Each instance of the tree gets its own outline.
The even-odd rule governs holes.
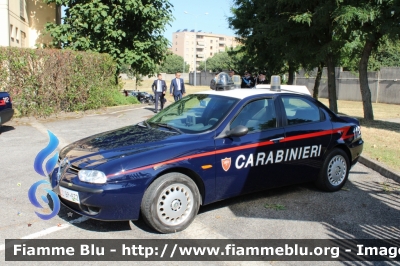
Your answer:
[[[243,53],[241,52],[241,48],[242,47],[238,46],[234,48],[228,48],[223,52],[216,53],[213,57],[209,58],[205,61],[200,62],[198,69],[202,71],[202,70],[206,70],[214,72],[220,72],[226,70],[234,70],[238,74],[242,74],[246,71],[251,71],[254,69],[248,69],[247,66],[243,60]]]
[[[53,38],[53,45],[69,49],[87,51],[95,51],[101,53],[107,53],[112,56],[119,66],[118,71],[123,64],[130,65],[133,72],[145,75],[149,75],[154,73],[157,65],[164,59],[168,45],[168,40],[162,36],[166,25],[170,22],[172,17],[171,4],[166,0],[93,0],[89,1],[85,0],[45,0],[46,3],[55,3],[59,5],[67,6],[63,20],[63,24],[59,25],[48,23],[45,28]]]
[[[216,53],[213,57],[207,59],[206,65],[205,67],[205,62],[200,62],[198,69],[202,71],[203,69],[204,71],[207,66],[207,70],[209,70],[213,72],[221,72],[221,71],[230,69],[231,65],[230,63],[231,59],[227,52],[218,52],[220,53]]]
[[[354,32],[357,34],[349,35],[354,38],[349,38],[348,41],[362,42],[362,48],[360,53],[358,65],[360,88],[362,98],[364,113],[364,119],[369,120],[373,120],[374,118],[371,97],[371,93],[368,82],[368,67],[371,54],[376,51],[385,36],[392,40],[397,40],[400,33],[400,1],[396,0],[380,0],[376,1],[360,0],[346,1],[346,4],[339,7],[335,13],[335,19],[338,23],[339,27],[337,27],[338,33]]]
[[[314,88],[314,97],[317,97],[318,88],[322,72],[322,67],[327,66],[329,108],[336,113],[338,112],[337,100],[335,67],[339,64],[342,50],[345,44],[345,34],[339,35],[337,32],[337,23],[334,18],[333,14],[342,1],[331,0],[323,1],[316,0],[307,2],[306,11],[301,3],[294,0],[285,2],[295,2],[298,4],[292,14],[291,19],[296,22],[302,24],[304,28],[300,31],[304,41],[311,43],[310,51],[303,56],[304,58],[303,65],[315,64],[318,68],[316,82]],[[295,11],[300,8],[299,12]]]
[[[259,69],[265,69],[268,73],[279,74],[289,73],[288,84],[293,84],[294,72],[301,66],[307,69],[311,69],[325,65],[328,67],[328,80],[329,102],[330,109],[337,113],[335,74],[335,65],[340,55],[340,39],[334,35],[334,24],[331,15],[336,6],[336,1],[332,0],[325,1],[273,0],[235,0],[232,10],[234,16],[229,18],[230,25],[241,38],[247,54],[246,58]],[[316,78],[315,88],[318,88],[320,79]]]
[[[400,41],[396,40],[397,41],[392,41],[386,37],[382,38],[380,45],[377,48],[372,54],[369,60],[368,66],[368,70],[378,71],[382,67],[400,67]]]
[[[141,86],[143,81],[143,75],[133,70],[132,69],[129,65],[122,65],[120,70],[122,74],[123,73],[126,74],[128,78],[135,80],[135,90],[138,90],[138,86]]]
[[[390,39],[386,36],[383,36],[376,50],[373,50],[371,55],[368,61],[368,71],[379,71],[383,67],[400,67],[400,41],[396,40],[394,41]],[[346,55],[342,57],[341,65],[345,70],[354,72],[358,72],[358,67],[360,58],[359,55],[361,54],[363,47],[363,43],[360,41],[352,40],[354,42],[348,43],[350,47],[346,49]]]
[[[166,73],[170,73],[168,74],[179,72],[189,72],[189,69],[190,65],[185,62],[183,57],[170,53],[168,53],[165,59],[160,66],[159,71],[159,72]]]

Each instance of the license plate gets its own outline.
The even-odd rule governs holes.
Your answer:
[[[67,189],[60,186],[60,196],[65,199],[75,203],[80,204],[79,194],[78,192]]]

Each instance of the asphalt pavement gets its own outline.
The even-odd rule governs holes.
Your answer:
[[[35,172],[33,165],[36,154],[48,144],[47,130],[53,132],[60,141],[60,148],[69,143],[94,134],[136,123],[154,115],[152,105],[139,105],[119,108],[113,108],[88,114],[75,113],[66,115],[61,119],[19,119],[3,127],[0,137],[1,152],[0,169],[1,206],[0,211],[0,262],[5,260],[5,239],[33,238],[44,239],[232,239],[327,239],[350,238],[366,239],[375,238],[400,238],[400,184],[396,180],[384,176],[360,163],[356,164],[350,171],[349,180],[343,189],[334,193],[321,192],[312,183],[292,186],[255,193],[223,201],[202,207],[194,222],[185,231],[165,235],[154,232],[141,220],[134,222],[105,222],[88,219],[72,213],[62,206],[59,215],[49,220],[40,220],[35,213],[36,209],[29,201],[27,194],[30,187],[33,183],[43,178]],[[220,262],[167,262],[172,265],[298,265],[298,262]],[[85,262],[85,265],[132,265],[132,262]],[[339,262],[310,262],[305,265],[344,265]],[[8,262],[4,265],[32,265],[27,262]],[[160,265],[166,263],[160,262],[140,262],[144,265]],[[35,262],[35,265],[53,265],[55,262]],[[57,262],[58,265],[69,265],[73,262]],[[374,263],[343,263],[349,265]]]

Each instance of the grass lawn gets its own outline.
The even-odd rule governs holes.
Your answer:
[[[386,165],[390,168],[397,172],[400,172],[400,105],[374,103],[373,106],[375,121],[371,122],[366,122],[362,119],[363,115],[363,111],[362,102],[346,101],[339,100],[338,103],[339,114],[340,113],[355,117],[359,119],[361,123],[361,128],[362,136],[365,142],[363,154]],[[185,84],[187,94],[194,93],[199,91],[210,90],[209,86],[192,86],[188,84]],[[152,93],[151,86],[153,80],[145,80],[138,88],[139,91],[144,91]],[[135,86],[134,82],[130,80],[124,80],[125,84],[124,89],[129,90],[134,90]],[[166,96],[167,103],[170,103],[174,101],[173,97],[169,95],[170,80],[166,80],[168,89]],[[320,101],[329,107],[328,99],[322,99],[321,97]]]

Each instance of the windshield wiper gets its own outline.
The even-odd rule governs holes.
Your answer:
[[[163,127],[177,131],[179,133],[184,133],[181,130],[168,124],[164,123],[154,122],[149,122],[155,124],[158,126]]]

